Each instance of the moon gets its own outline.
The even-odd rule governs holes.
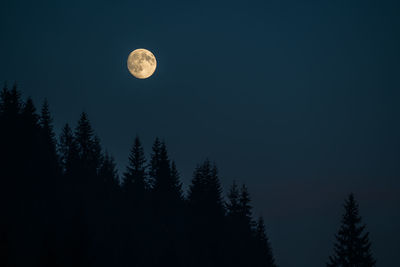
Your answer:
[[[144,79],[148,78],[154,74],[157,64],[156,58],[155,57],[152,52],[148,51],[150,50],[140,48],[133,51],[129,54],[127,61],[127,65],[128,69],[133,76],[139,79]]]

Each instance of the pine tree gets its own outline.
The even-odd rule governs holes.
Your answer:
[[[21,95],[19,91],[17,90],[17,86],[15,82],[11,90],[8,90],[7,85],[5,85],[2,91],[1,96],[1,110],[4,115],[9,117],[11,119],[16,120],[17,115],[20,114],[23,104],[21,100]]]
[[[36,113],[36,109],[31,98],[29,97],[28,97],[23,107],[22,112],[22,116],[25,126],[29,129],[24,129],[27,130],[33,131],[37,129],[39,119],[37,114]],[[34,136],[36,133],[31,132],[25,133],[30,136]]]
[[[76,141],[73,135],[72,130],[68,124],[66,124],[63,128],[60,137],[59,145],[58,149],[60,156],[60,161],[64,174],[69,175],[73,173],[76,168],[78,160],[79,155],[78,154],[78,149]]]
[[[357,202],[356,202],[353,194],[350,194],[344,205],[345,212],[342,218],[342,224],[336,236],[336,242],[334,246],[334,255],[329,258],[329,263],[327,263],[327,267],[351,267],[355,266],[360,267],[374,267],[376,262],[372,255],[371,248],[371,244],[369,240],[369,233],[365,231],[366,224],[362,224]]]
[[[252,217],[252,207],[250,204],[251,201],[249,192],[245,184],[243,184],[240,191],[239,204],[239,212],[241,220],[241,223],[244,231],[246,231],[250,232],[252,229],[254,222],[253,224]]]
[[[44,139],[44,143],[49,154],[48,156],[54,161],[53,164],[56,164],[57,160],[56,145],[55,135],[52,122],[53,122],[49,109],[48,103],[46,98],[42,106],[40,120],[40,124]]]
[[[189,188],[189,192],[188,197],[189,205],[196,209],[202,210],[210,213],[222,215],[224,214],[224,209],[221,195],[222,191],[220,183],[218,177],[218,171],[216,166],[211,164],[211,162],[207,159],[200,165],[196,168],[193,177],[192,183]]]
[[[177,196],[179,200],[183,200],[183,197],[182,184],[180,181],[180,175],[177,169],[175,161],[173,161],[172,160],[170,169],[171,171],[171,175],[170,173],[172,183],[177,193]]]
[[[161,147],[161,142],[158,137],[157,137],[154,142],[152,147],[152,151],[150,160],[149,169],[149,182],[151,187],[154,188],[154,185],[156,180],[158,176],[159,170],[160,153]]]
[[[124,175],[122,186],[124,191],[128,194],[132,194],[134,198],[142,200],[148,187],[146,179],[146,161],[143,148],[140,140],[138,136],[136,136],[135,140],[130,152],[128,165],[126,171]]]
[[[189,238],[193,240],[194,249],[191,255],[191,261],[186,265],[191,266],[225,266],[226,262],[223,255],[226,248],[226,243],[224,239],[224,216],[225,212],[221,194],[222,190],[219,180],[217,167],[208,160],[206,160],[194,170],[192,182],[189,188],[188,200],[188,204],[190,211],[190,226],[191,228]]]
[[[189,188],[189,192],[188,199],[189,205],[194,209],[202,210],[202,212],[212,213],[219,216],[224,215],[224,209],[221,195],[222,191],[220,183],[218,177],[218,171],[216,166],[211,164],[211,162],[207,158],[201,165],[197,166],[193,175],[192,183]]]
[[[75,139],[77,143],[80,159],[83,171],[92,176],[96,176],[99,166],[100,168],[102,158],[101,151],[100,142],[97,136],[95,136],[87,115],[84,111],[79,118],[78,124],[75,130]]]
[[[169,158],[165,142],[160,142],[158,138],[154,142],[153,148],[153,152],[151,158],[150,174],[153,181],[153,192],[156,202],[167,204],[172,202],[175,203],[178,201],[183,199],[180,181],[176,177],[172,177],[171,166],[171,162]]]
[[[106,152],[100,168],[99,171],[99,176],[103,182],[107,190],[115,190],[119,186],[117,170],[116,169],[116,165],[113,157],[108,154],[110,153]]]
[[[233,181],[232,185],[228,194],[228,202],[226,203],[227,213],[228,218],[232,219],[230,220],[235,220],[239,215],[239,190],[237,185],[235,181]]]
[[[257,265],[255,266],[266,267],[276,267],[275,260],[273,255],[271,246],[268,238],[266,234],[264,219],[260,216],[257,222],[255,234],[256,244],[256,249]]]

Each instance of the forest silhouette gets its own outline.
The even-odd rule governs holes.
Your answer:
[[[195,168],[188,192],[184,193],[176,164],[169,156],[165,142],[156,137],[151,150],[151,156],[147,159],[139,137],[135,137],[130,151],[128,164],[120,178],[113,157],[104,151],[97,136],[92,128],[86,113],[82,113],[75,128],[65,124],[58,139],[54,132],[48,104],[45,100],[39,113],[30,97],[23,101],[15,85],[10,90],[5,84],[0,97],[0,244],[0,266],[8,267],[27,266],[59,267],[70,266],[111,266],[115,267],[136,266],[189,266],[276,267],[275,261],[263,218],[253,219],[251,198],[246,185],[233,182],[225,198],[219,179],[217,166],[207,159]],[[358,213],[358,206],[352,193],[346,201],[342,224],[337,235],[333,255],[329,259],[327,266],[366,267],[375,266],[368,235]]]

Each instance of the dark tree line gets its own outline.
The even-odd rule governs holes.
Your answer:
[[[189,266],[276,267],[263,218],[253,219],[251,200],[247,187],[233,182],[225,201],[216,166],[207,159],[196,167],[188,192],[185,197],[176,164],[169,157],[166,144],[158,138],[153,143],[150,158],[146,159],[144,149],[139,138],[135,138],[130,152],[128,165],[122,177],[118,176],[113,158],[101,148],[99,139],[95,134],[86,113],[82,113],[76,126],[72,128],[66,123],[57,139],[54,133],[48,102],[44,102],[38,113],[31,98],[23,101],[15,85],[10,89],[4,86],[0,96],[0,266],[9,267],[29,266],[42,267],[135,266],[139,267],[170,266]],[[342,219],[342,225],[337,235],[333,255],[329,258],[328,267],[370,267],[375,266],[368,234],[361,222],[356,201],[351,193],[345,204],[345,212]]]
[[[58,139],[54,134],[48,102],[44,102],[41,109],[37,111],[31,99],[22,100],[16,85],[10,89],[5,86],[1,92],[0,107],[0,266],[53,266],[108,266],[259,266],[276,267],[263,219],[253,220],[250,196],[246,187],[233,184],[225,201],[219,179],[217,167],[209,159],[203,162],[194,170],[192,183],[185,197],[176,164],[170,159],[165,142],[157,138],[152,146],[150,158],[146,159],[144,149],[139,138],[135,138],[130,152],[128,165],[122,177],[118,176],[113,158],[105,152],[92,128],[86,113],[82,113],[75,128],[65,124]]]

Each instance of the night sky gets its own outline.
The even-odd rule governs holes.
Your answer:
[[[29,1],[7,0],[0,3],[0,82],[17,82],[25,97],[31,96],[39,106],[47,97],[54,119],[55,129],[58,133],[65,122],[75,125],[81,111],[86,111],[105,148],[116,158],[120,172],[124,170],[130,147],[136,134],[140,136],[148,153],[156,136],[165,139],[172,158],[176,160],[185,186],[189,184],[195,165],[208,157],[219,166],[223,186],[226,190],[234,179],[247,184],[252,195],[255,215],[264,215],[278,265],[282,267],[323,266],[331,253],[343,210],[342,205],[347,194],[353,191],[360,205],[360,211],[371,235],[372,249],[380,266],[395,266],[398,259],[400,232],[400,118],[400,5],[398,1],[290,1],[286,0],[244,1],[84,1]],[[150,79],[140,80],[130,75],[126,66],[127,55],[136,48],[147,48],[157,57],[157,70]]]

